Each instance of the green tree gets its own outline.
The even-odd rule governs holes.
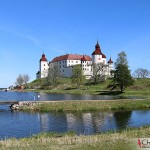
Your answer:
[[[125,53],[126,52],[122,52],[118,54],[118,57],[115,64],[115,68],[113,82],[114,80],[114,86],[118,86],[120,89],[122,93],[128,85],[129,86],[133,84],[134,82],[134,81],[130,73],[130,70],[128,68],[128,64],[127,57]]]
[[[75,65],[74,67],[73,65],[72,75],[71,79],[72,77],[72,83],[75,83],[77,86],[78,89],[82,83],[83,84],[85,81],[85,77],[82,72],[82,68],[81,65]]]
[[[115,67],[117,67],[117,65],[122,64],[123,65],[127,65],[128,66],[127,56],[125,52],[123,51],[119,53],[118,56],[118,57],[115,63]]]

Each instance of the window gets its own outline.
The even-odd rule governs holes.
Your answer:
[[[45,64],[44,65],[45,67]]]
[[[78,63],[78,61],[75,62]]]

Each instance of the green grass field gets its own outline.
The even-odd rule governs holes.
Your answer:
[[[56,93],[73,94],[97,94],[104,95],[102,94],[111,95],[126,95],[139,96],[143,96],[147,97],[150,96],[150,80],[149,78],[145,79],[136,79],[134,85],[133,85],[129,87],[122,93],[114,91],[110,92],[111,87],[110,89],[109,85],[113,83],[112,82],[110,79],[108,79],[104,82],[103,82],[96,84],[92,84],[90,81],[86,80],[85,84],[80,86],[80,89],[76,88],[76,85],[71,83],[71,79],[69,78],[60,78],[58,84],[51,86],[46,86],[46,79],[39,79],[29,83],[29,87],[30,89],[25,90],[27,91],[31,91],[31,88],[35,89],[33,90],[39,92]]]
[[[20,107],[21,110],[30,111],[50,112],[53,111],[59,112],[76,111],[106,111],[123,110],[132,110],[145,109],[150,109],[150,99],[146,99],[148,100],[109,100],[111,101],[106,100],[102,101],[103,100],[97,101],[99,100],[85,100],[79,101],[81,100],[63,101],[42,101],[40,102],[38,101],[32,105],[25,105]]]

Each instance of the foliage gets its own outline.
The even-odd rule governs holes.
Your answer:
[[[118,57],[115,63],[115,67],[116,67],[120,64],[128,66],[127,56],[125,52],[123,51],[119,53],[118,56]]]
[[[72,83],[75,83],[78,89],[80,86],[81,85],[85,82],[85,77],[82,72],[82,68],[81,65],[75,65],[74,67],[73,65],[72,75],[71,79],[72,77]]]
[[[137,78],[146,78],[150,75],[150,71],[146,70],[148,69],[139,68],[135,70],[133,74],[134,77]]]
[[[128,87],[130,84],[131,86],[134,82],[130,73],[130,70],[128,68],[127,57],[125,53],[126,52],[122,52],[118,54],[118,57],[116,62],[115,65],[116,69],[115,67],[113,82],[114,82],[114,87],[118,87],[117,86],[120,88],[121,92],[123,92],[127,86]]]

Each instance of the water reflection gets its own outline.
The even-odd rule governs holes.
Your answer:
[[[31,135],[40,133],[41,132],[61,132],[74,131],[77,135],[83,134],[88,135],[103,132],[110,130],[116,130],[121,128],[134,127],[139,127],[145,125],[150,125],[150,110],[142,111],[127,111],[119,112],[121,111],[111,112],[100,112],[68,113],[36,113],[38,112],[33,113],[17,111],[4,110],[6,111],[0,111],[0,138],[7,138],[14,137],[18,138],[31,136]]]
[[[130,122],[132,111],[122,111],[118,112],[114,112],[114,116],[117,128],[120,128],[118,129],[126,127]]]
[[[96,112],[76,113],[56,113],[44,114],[40,114],[40,122],[41,130],[44,131],[49,132],[47,131],[60,132],[73,131],[77,134],[88,134],[86,135],[98,133],[110,130],[114,130],[122,128],[133,127],[134,127],[135,124],[133,123],[137,123],[137,117],[134,116],[137,115],[138,115],[139,111],[124,111],[122,112]],[[143,122],[140,122],[138,119],[140,125],[150,124],[150,120],[143,120]],[[140,113],[140,117],[145,117],[150,115],[150,111],[146,111],[146,116],[141,114]],[[134,115],[131,114],[133,113]]]

